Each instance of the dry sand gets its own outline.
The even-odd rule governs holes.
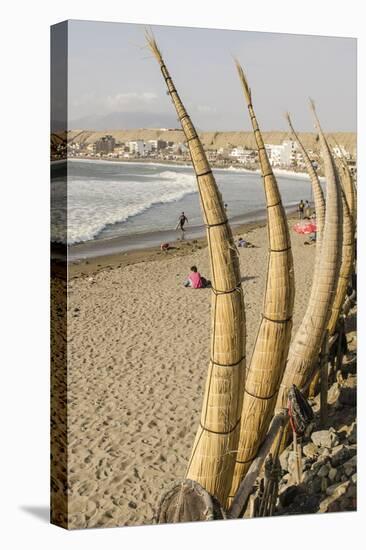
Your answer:
[[[196,264],[203,275],[210,276],[207,248],[198,249],[196,245],[184,245],[189,252],[165,256],[163,261],[152,260],[103,270],[70,280],[68,313],[69,331],[68,341],[69,495],[70,528],[151,524],[159,497],[169,483],[183,477],[197,428],[208,364],[210,331],[210,290],[185,289],[182,285],[191,265]],[[250,231],[248,238],[257,248],[239,249],[247,318],[248,353],[250,357],[259,321],[265,283],[267,256],[267,232],[263,226]],[[291,231],[296,281],[294,331],[298,326],[306,307],[312,279],[315,246],[303,246],[305,238]]]

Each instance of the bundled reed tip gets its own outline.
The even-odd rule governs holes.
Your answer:
[[[248,82],[243,69],[241,65],[238,60],[235,57],[234,60],[239,76],[241,83],[248,103],[251,103],[251,90],[248,84]]]
[[[150,49],[158,61],[161,63],[163,62],[162,57],[162,55],[159,49],[153,33],[151,29],[145,29],[145,38]]]
[[[316,109],[316,105],[315,101],[311,98],[309,98],[309,102],[310,108],[315,118],[316,124],[316,128],[317,128],[319,133],[323,134],[320,124]]]
[[[289,125],[291,130],[294,131],[293,125],[292,124],[291,117],[289,112],[286,112],[284,116],[287,121]]]

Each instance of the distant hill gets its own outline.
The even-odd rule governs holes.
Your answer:
[[[160,139],[173,142],[185,142],[183,131],[179,129],[142,129],[110,130],[97,131],[91,130],[71,130],[67,133],[69,142],[74,140],[88,144],[93,143],[101,137],[107,134],[112,135],[117,141],[122,142],[137,139]],[[240,145],[249,148],[256,148],[253,132],[236,132],[200,132],[199,135],[206,149],[217,149],[221,147],[231,147]],[[356,155],[356,133],[350,132],[336,132],[328,135],[331,143],[333,136],[339,144],[344,146],[352,155]],[[270,144],[280,144],[285,139],[291,136],[289,132],[274,131],[272,132],[262,132],[265,143]],[[308,149],[318,150],[317,133],[303,133],[299,133],[305,147]]]

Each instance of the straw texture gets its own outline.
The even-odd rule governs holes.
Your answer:
[[[342,251],[341,264],[338,282],[334,300],[331,310],[331,314],[328,326],[329,335],[331,336],[335,333],[337,322],[343,306],[346,297],[347,289],[353,269],[354,255],[354,229],[353,220],[346,199],[345,193],[342,190],[343,223],[343,234]],[[344,175],[341,179],[342,185],[344,181]]]
[[[307,152],[293,126],[291,120],[289,113],[287,113],[286,116],[291,132],[300,149],[311,183],[314,199],[317,228],[316,252],[315,269],[318,264],[321,251],[322,236],[325,222],[325,201],[323,191],[316,171]]]
[[[286,369],[282,382],[276,406],[277,412],[287,406],[287,401],[289,388],[294,384],[301,389],[309,382],[312,375],[314,364],[318,355],[325,330],[329,319],[331,305],[334,299],[340,267],[342,240],[342,213],[341,188],[335,164],[315,111],[315,105],[311,103],[315,118],[320,140],[321,150],[324,161],[324,165],[327,184],[327,192],[326,211],[321,252],[317,279],[313,281],[308,306],[301,324],[290,347]]]
[[[357,214],[357,208],[356,189],[354,181],[351,173],[348,166],[347,160],[344,155],[341,148],[337,142],[333,136],[334,142],[338,148],[342,156],[339,158],[338,167],[341,177],[342,186],[345,196],[345,197],[354,226],[354,230],[356,230]]]
[[[280,382],[284,371],[291,337],[293,305],[294,301],[294,275],[291,245],[287,221],[276,179],[271,168],[252,104],[251,92],[242,68],[236,61],[237,69],[244,93],[257,145],[264,187],[267,210],[268,238],[269,245],[266,288],[261,320],[253,352],[247,374],[241,421],[240,437],[233,480],[229,498],[234,496],[241,482],[255,457],[266,435],[273,414]]]
[[[218,189],[200,140],[181,100],[155,41],[152,35],[146,34],[147,41],[158,62],[169,93],[177,113],[187,141],[197,181],[204,221],[206,225],[212,275],[212,317],[210,361],[202,408],[200,423],[187,469],[186,477],[200,483],[210,494],[216,496],[221,503],[225,503],[230,487],[234,466],[234,452],[238,442],[245,377],[245,315],[238,254],[226,215],[221,195]]]

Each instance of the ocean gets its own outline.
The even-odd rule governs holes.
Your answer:
[[[140,246],[176,239],[179,235],[175,231],[179,215],[184,211],[188,219],[187,238],[203,234],[203,224],[194,172],[191,167],[153,163],[116,162],[97,160],[70,160],[68,164],[67,193],[67,234],[65,230],[66,214],[63,210],[65,191],[65,183],[62,177],[62,171],[58,163],[52,164],[52,218],[51,241],[70,245],[70,251],[80,249],[79,243],[89,243],[88,249],[99,249],[118,239],[119,248],[131,248],[134,244]],[[233,225],[265,217],[265,203],[262,181],[259,173],[238,169],[213,169],[218,186],[227,205],[228,216]],[[277,178],[284,205],[289,209],[294,208],[300,199],[311,200],[311,187],[308,179],[305,175],[281,174]],[[91,242],[98,246],[91,247]]]

